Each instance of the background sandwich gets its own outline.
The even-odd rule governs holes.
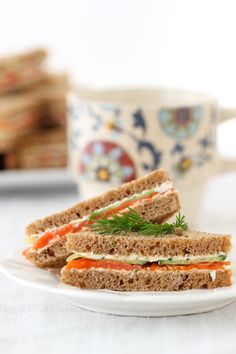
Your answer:
[[[155,223],[162,223],[173,215],[180,209],[179,196],[170,179],[164,171],[161,169],[151,173],[143,178],[127,183],[102,195],[77,204],[70,209],[36,221],[29,225],[26,229],[27,240],[33,243],[31,247],[24,251],[24,255],[35,264],[40,267],[60,267],[66,264],[66,259],[70,253],[65,246],[66,238],[68,233],[73,233],[84,230],[92,225],[94,221],[104,216],[108,217],[115,214],[126,213],[130,206],[140,215],[145,219]]]
[[[0,60],[0,94],[3,94],[19,90],[20,89],[25,88],[29,85],[36,83],[44,77],[45,73],[42,67],[42,64],[47,55],[46,50],[42,49],[38,49],[26,53],[14,55],[4,58]]]
[[[32,169],[43,168],[62,167],[66,166],[67,162],[67,153],[66,134],[65,130],[61,126],[56,128],[52,128],[38,132],[34,132],[18,140],[18,146],[6,155],[5,163],[8,169]]]
[[[40,119],[39,110],[38,111],[39,103],[37,98],[28,95],[24,92],[20,94],[13,94],[5,96],[0,97],[0,153],[11,151],[15,146],[17,140],[22,138],[36,130],[39,124]]]

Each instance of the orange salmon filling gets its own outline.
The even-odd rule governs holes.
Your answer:
[[[93,224],[93,220],[85,220],[77,225],[67,224],[54,230],[44,232],[35,242],[32,248],[35,250],[39,250],[41,248],[45,247],[52,239],[65,236],[69,232],[73,233],[89,227],[89,225]],[[106,211],[100,215],[95,218],[97,219],[101,217],[108,217],[113,214],[116,213],[120,213],[125,212],[128,207],[132,207],[136,205],[134,204],[140,203],[140,201],[149,203],[153,201],[154,197],[158,194],[160,193],[157,192],[153,192],[152,194],[147,197],[144,197],[137,200],[129,201],[123,203],[119,206],[110,210]],[[28,251],[26,250],[22,253],[24,254]]]
[[[94,260],[86,258],[79,258],[81,259],[73,260],[64,267],[68,270],[71,269],[81,269],[98,268],[116,270],[137,270],[160,271],[188,271],[193,269],[210,270],[224,270],[224,266],[227,266],[231,264],[231,262],[226,262],[204,263],[199,263],[184,265],[159,265],[158,263],[154,263],[150,265],[135,265],[124,262],[117,261],[103,260]]]
[[[84,258],[80,258],[82,259],[73,260],[66,265],[66,269],[78,269],[99,268],[107,269],[120,270],[141,270],[143,266],[138,265],[134,265],[123,262],[116,261],[102,260],[95,260]]]

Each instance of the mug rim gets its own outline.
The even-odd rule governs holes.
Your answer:
[[[68,97],[74,96],[82,100],[97,104],[126,105],[158,106],[185,106],[208,105],[217,104],[217,98],[212,94],[201,91],[182,88],[155,86],[122,86],[98,88],[91,88],[80,86],[73,86],[68,94]]]

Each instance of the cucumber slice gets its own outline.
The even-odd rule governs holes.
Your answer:
[[[133,260],[121,260],[120,261],[125,262],[131,264],[143,265],[144,264],[148,262],[144,260],[135,259]],[[73,253],[72,255],[67,258],[67,262],[69,262],[73,260],[81,258],[85,258],[85,255],[81,255],[80,253]],[[101,256],[97,255],[96,257],[90,259],[99,260],[104,260],[104,256]],[[109,260],[109,256],[105,259],[108,260]]]
[[[143,198],[147,197],[153,193],[154,191],[155,193],[155,189],[151,189],[144,191],[139,194],[131,196],[123,199],[125,200],[117,201],[113,204],[110,206],[105,207],[98,210],[90,214],[89,219],[92,220],[97,217],[102,215],[105,211],[111,211],[117,207],[118,207],[123,203],[129,201],[136,201]]]
[[[157,262],[161,265],[169,264],[170,265],[175,265],[173,264],[180,265],[184,265],[198,263],[207,262],[205,263],[221,262],[225,260],[226,259],[226,255],[225,254],[221,254],[221,255],[214,257],[204,257],[196,259],[187,258],[184,260],[183,258],[182,260],[174,259],[171,257],[167,259],[163,260],[164,259],[156,260],[156,262]],[[133,260],[127,259],[117,259],[117,261],[120,261],[125,262],[131,264],[143,265],[147,263],[148,263],[148,261],[143,259],[131,259]],[[86,255],[85,254],[81,255],[80,253],[73,253],[72,255],[67,258],[67,262],[69,262],[73,260],[86,257]],[[92,256],[92,257],[88,255],[87,257],[92,259],[99,260],[105,260],[103,259],[109,260],[109,256],[109,254],[105,257],[101,255],[96,255]],[[114,260],[115,259],[110,259],[110,260]]]
[[[203,258],[193,259],[191,261],[191,258],[184,260],[175,260],[171,259],[165,260],[159,260],[158,263],[161,264],[175,264],[182,265],[196,263],[200,263],[205,262],[209,263],[218,262],[224,261],[226,259],[226,255],[220,255],[216,257],[201,257]]]
[[[33,244],[38,238],[39,237],[33,236],[25,236],[24,240],[26,244]]]
[[[66,260],[68,262],[69,262],[76,259],[82,258],[78,253],[74,253],[70,255]]]
[[[127,261],[123,261],[130,264],[132,264],[143,265],[149,262],[145,261],[146,260],[140,260],[136,259],[138,260]]]

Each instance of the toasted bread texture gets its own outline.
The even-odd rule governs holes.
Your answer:
[[[62,238],[56,240],[51,244],[50,244],[39,252],[34,251],[32,248],[28,249],[26,253],[25,251],[25,256],[27,259],[38,267],[43,268],[59,268],[63,267],[66,263],[66,259],[70,254],[67,250],[65,246],[66,237],[62,237]]]
[[[211,271],[205,270],[177,271],[136,271],[113,270],[91,269],[82,270],[72,269],[68,270],[64,267],[61,272],[61,282],[84,289],[106,289],[118,291],[175,291],[193,289],[210,289],[229,286],[232,284],[231,275],[231,270],[220,270],[216,271],[213,278]]]
[[[169,257],[190,255],[195,256],[213,255],[222,252],[229,253],[231,249],[231,236],[227,234],[216,234],[197,231],[189,229],[189,230],[178,232],[178,235],[173,234],[162,236],[143,236],[134,232],[109,235],[101,235],[92,231],[86,231],[67,235],[67,242],[66,246],[69,252],[92,252],[96,254],[102,254],[122,256],[129,256],[132,254],[143,256],[156,256]]]
[[[155,171],[146,176],[123,185],[99,196],[81,202],[66,210],[36,221],[27,226],[26,231],[26,235],[38,234],[50,228],[57,227],[83,217],[103,207],[105,207],[115,202],[130,196],[136,193],[140,193],[144,190],[149,189],[155,186],[160,185],[170,179],[164,171],[161,169],[156,171]],[[175,190],[165,195],[149,205],[136,207],[136,210],[144,217],[151,221],[159,222],[163,222],[177,212],[180,208],[180,204],[178,194]]]

